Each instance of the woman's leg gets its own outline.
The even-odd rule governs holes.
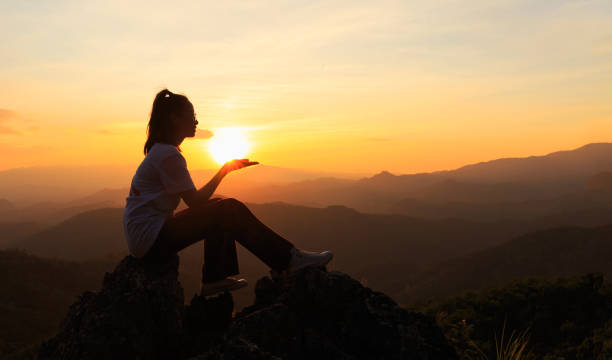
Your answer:
[[[226,277],[239,274],[239,270],[236,247],[234,239],[231,233],[226,232],[222,232],[208,237],[204,240],[204,262],[202,268],[202,283],[208,283],[218,281]]]
[[[292,243],[282,237],[259,221],[244,204],[233,198],[220,199],[216,198],[211,200],[204,205],[196,208],[189,208],[177,213],[166,221],[155,243],[150,251],[152,257],[161,257],[173,254],[196,242],[205,238],[205,257],[203,269],[203,282],[212,282],[238,273],[238,264],[234,240],[241,244],[274,270],[281,271],[287,268],[290,258],[290,250],[294,247]]]

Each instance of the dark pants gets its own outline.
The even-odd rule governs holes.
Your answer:
[[[239,274],[238,262],[235,241],[237,241],[260,259],[273,270],[281,271],[287,268],[290,257],[290,250],[295,246],[263,224],[242,202],[232,198],[213,198],[201,207],[188,208],[178,212],[172,217],[166,220],[154,244],[144,257],[148,261],[161,261],[196,242],[205,239],[204,250],[204,261],[202,271],[202,282],[206,283],[220,280],[228,276]]]

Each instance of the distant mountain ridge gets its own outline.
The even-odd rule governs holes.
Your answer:
[[[477,221],[487,221],[521,217],[521,211],[517,211],[518,206],[526,206],[524,213],[536,216],[548,215],[555,211],[555,204],[568,197],[588,199],[594,197],[586,193],[612,187],[609,174],[612,168],[612,143],[592,143],[573,150],[554,152],[546,155],[521,158],[504,158],[464,166],[457,169],[404,175],[394,175],[387,171],[371,176],[358,179],[323,177],[317,173],[271,167],[262,165],[242,170],[227,177],[216,192],[251,203],[282,202],[315,207],[325,207],[331,205],[343,205],[368,213],[396,213],[425,218],[457,217]],[[90,168],[87,176],[63,176],[64,186],[69,187],[73,180],[78,180],[80,185],[71,190],[51,188],[62,182],[45,183],[45,176],[39,177],[40,185],[31,184],[32,178],[37,178],[35,169],[0,172],[0,198],[3,191],[13,197],[27,191],[29,197],[51,193],[65,201],[43,202],[44,196],[35,204],[24,206],[27,202],[13,202],[15,209],[0,216],[0,221],[37,221],[44,218],[49,223],[59,222],[81,211],[103,207],[123,206],[129,191],[129,183],[135,169],[114,170],[109,168],[105,176],[92,180],[96,169]],[[198,186],[205,184],[213,174],[211,170],[193,170],[192,177]],[[115,173],[124,179],[119,182],[115,180],[102,185],[99,180],[109,178],[108,172]],[[101,185],[87,193],[82,193],[83,182],[90,186]],[[597,206],[598,202],[578,204],[581,210]],[[7,184],[9,178],[20,186],[12,189]],[[72,195],[67,196],[65,190]]]
[[[465,165],[455,169],[411,174],[395,175],[387,171],[383,171],[369,178],[360,179],[364,182],[396,181],[398,177],[406,179],[413,177],[423,177],[427,175],[436,176],[443,176],[447,178],[466,181],[477,181],[486,183],[509,182],[526,183],[556,180],[561,172],[569,176],[583,177],[591,175],[604,169],[612,171],[612,161],[609,157],[612,153],[612,143],[590,143],[575,149],[558,151],[544,155],[523,157],[502,158]]]
[[[26,237],[16,240],[4,246],[24,249],[29,253],[39,256],[78,261],[103,258],[115,254],[124,254],[127,248],[123,231],[122,218],[122,209],[107,209],[101,208],[80,213],[58,224]]]
[[[254,202],[280,201],[311,206],[324,206],[334,204],[342,204],[364,212],[385,213],[398,211],[397,203],[407,200],[421,201],[430,205],[463,202],[475,204],[514,203],[532,201],[554,201],[558,198],[588,190],[591,178],[612,168],[612,143],[597,143],[586,145],[575,150],[555,152],[544,156],[533,156],[525,158],[505,158],[464,166],[458,169],[405,175],[394,175],[385,171],[371,177],[349,182],[334,182],[328,179],[315,180],[274,187],[260,187],[253,191],[249,189],[235,189],[236,196],[247,201]],[[462,217],[458,211],[457,216]]]
[[[68,202],[75,201],[106,188],[117,189],[129,188],[131,180],[139,164],[132,165],[68,166],[37,166],[9,169],[0,171],[0,198],[4,198],[20,207],[49,202]],[[260,165],[241,170],[239,178],[233,174],[224,179],[225,185],[242,187],[246,184],[266,185],[285,184],[310,179],[325,177],[342,177],[354,179],[360,178],[361,174],[326,172],[284,168],[266,165]],[[202,186],[215,174],[218,169],[196,169],[189,167],[193,179],[197,185]]]
[[[43,230],[45,226],[41,224],[32,222],[4,222],[0,224],[0,249],[7,248],[5,247],[13,246],[18,243],[24,238],[31,235],[38,233]]]
[[[611,223],[612,210],[561,213],[553,216],[525,220],[482,223],[457,219],[427,220],[399,215],[365,214],[343,206],[331,206],[323,209],[276,203],[272,204],[248,204],[249,208],[266,224],[301,248],[313,250],[330,249],[337,255],[330,266],[346,272],[395,298],[414,278],[435,264],[510,241],[523,234],[543,229],[569,225],[596,226]],[[7,246],[20,248],[39,256],[76,260],[99,258],[115,258],[128,254],[121,222],[122,208],[110,208],[85,212],[52,227],[15,241]],[[199,242],[181,251],[181,281],[188,292],[197,291],[200,282],[203,253],[203,243]],[[266,274],[268,270],[256,257],[238,245],[241,274],[250,281]],[[237,302],[241,307],[251,300],[237,295]]]
[[[567,181],[579,181],[600,171],[612,169],[612,160],[610,156],[612,152],[612,143],[590,143],[576,149],[553,152],[542,156],[531,156],[524,158],[504,158],[467,165],[452,171],[456,179],[491,182],[506,181],[522,183],[558,182],[560,175]]]
[[[601,272],[608,275],[612,274],[612,224],[592,228],[572,226],[564,226],[527,233],[503,244],[452,259],[443,263],[432,265],[430,269],[415,276],[415,281],[406,288],[403,294],[399,296],[400,301],[406,303],[429,298],[440,298],[450,295],[455,295],[466,290],[476,290],[489,286],[502,284],[529,277],[549,278],[580,275],[591,272]]]

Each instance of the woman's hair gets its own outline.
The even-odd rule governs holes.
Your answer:
[[[171,143],[175,140],[175,136],[171,121],[171,114],[180,114],[189,108],[191,104],[187,97],[183,95],[173,93],[167,89],[162,89],[156,96],[153,103],[149,122],[147,128],[147,133],[148,137],[144,146],[144,154],[146,155],[155,142]],[[179,146],[177,150],[181,151]]]

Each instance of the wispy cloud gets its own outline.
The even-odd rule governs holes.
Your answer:
[[[15,118],[16,116],[16,115],[15,111],[7,109],[0,108],[0,122],[3,122],[12,118]]]
[[[6,126],[0,125],[0,134],[10,134],[21,135],[21,132],[18,131],[12,128]]]
[[[208,139],[212,137],[213,136],[213,132],[209,130],[205,129],[197,129],[196,133],[195,138],[200,139]]]
[[[17,117],[17,115],[15,111],[8,109],[0,109],[0,123],[4,123],[8,121]],[[21,134],[21,132],[15,129],[10,126],[4,124],[0,124],[0,134],[22,135]]]

